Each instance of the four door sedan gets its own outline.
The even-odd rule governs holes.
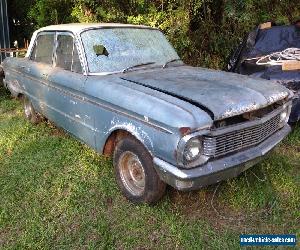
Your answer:
[[[145,202],[152,203],[157,201],[164,195],[166,183],[180,190],[192,190],[236,176],[255,164],[284,138],[289,133],[290,128],[287,123],[291,107],[291,92],[282,86],[269,82],[235,74],[201,68],[196,68],[185,65],[160,31],[151,27],[119,24],[66,24],[46,27],[34,32],[26,58],[7,58],[4,62],[5,84],[14,96],[23,97],[26,117],[33,123],[39,122],[42,115],[66,130],[99,152],[112,156],[117,183],[125,196],[135,203]]]

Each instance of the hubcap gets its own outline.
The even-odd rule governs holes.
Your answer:
[[[127,151],[121,154],[118,166],[120,173],[121,179],[123,183],[127,190],[135,196],[138,196],[142,194],[144,190],[145,186],[145,173],[141,163],[138,157],[138,156],[131,152]]]
[[[25,102],[24,109],[26,117],[29,118],[30,117],[32,113],[32,109],[31,105],[27,102]]]

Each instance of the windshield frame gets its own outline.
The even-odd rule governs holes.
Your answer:
[[[84,44],[82,38],[82,34],[85,32],[92,30],[111,29],[121,29],[125,28],[130,29],[135,29],[154,30],[160,32],[165,36],[162,31],[157,28],[146,26],[140,26],[136,25],[138,26],[129,27],[117,26],[97,27],[86,28],[80,31],[79,35],[81,46],[83,52],[84,62],[85,60],[84,65],[86,69],[86,75],[97,76],[102,76],[114,74],[124,73],[124,69],[116,71],[100,72],[90,72],[87,55],[86,52]],[[150,68],[161,67],[164,65],[156,64],[156,63],[152,65],[151,64]],[[138,69],[144,69],[147,67],[149,68],[149,66],[147,66],[143,67],[139,67]],[[174,48],[170,42],[166,39],[169,44],[172,48]],[[179,60],[181,60],[181,59],[177,53],[176,51],[176,53],[178,56]]]

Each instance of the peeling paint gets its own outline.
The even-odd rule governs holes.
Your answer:
[[[40,107],[43,113],[45,113],[46,107],[46,105],[42,102],[40,102]]]
[[[288,96],[288,92],[278,92],[280,93],[275,93],[267,97],[268,103],[273,103],[277,101],[281,100],[287,97]]]
[[[186,66],[178,67],[168,68],[163,71],[150,71],[132,74],[123,76],[122,79],[136,84],[177,98],[198,107],[210,115],[213,120],[218,120],[223,118],[237,115],[264,107],[283,99],[289,96],[289,92],[282,86],[276,84],[272,85],[269,81],[258,79],[249,78],[235,74],[224,72]]]
[[[109,129],[105,134],[109,134],[116,130],[121,129],[127,131],[133,135],[134,136],[149,149],[149,146],[152,152],[153,150],[153,143],[151,139],[147,133],[143,130],[142,126],[137,126],[135,125],[131,122],[127,122],[121,121],[117,118],[113,118],[115,119],[111,120],[111,125]]]
[[[237,107],[233,109],[233,108],[230,109],[225,111],[222,115],[218,117],[218,119],[222,119],[230,117],[241,114],[256,110],[260,108],[259,104],[258,106],[255,102],[247,106],[237,106]]]

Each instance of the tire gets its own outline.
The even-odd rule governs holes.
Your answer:
[[[36,124],[40,123],[41,122],[41,118],[40,116],[35,110],[31,102],[28,97],[23,97],[24,112],[25,118],[31,122],[31,123]]]
[[[120,189],[126,198],[132,202],[137,204],[140,203],[145,203],[152,204],[160,200],[165,193],[166,188],[166,184],[161,181],[153,165],[153,161],[151,155],[139,141],[132,137],[125,137],[118,142],[115,148],[113,158],[116,180]]]

